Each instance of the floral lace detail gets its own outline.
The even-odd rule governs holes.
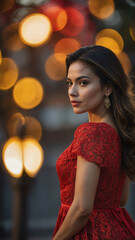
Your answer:
[[[57,161],[56,167],[60,182],[61,205],[53,237],[60,227],[67,213],[69,208],[72,203],[74,196],[74,192],[76,172],[77,160],[77,156],[80,155],[87,161],[94,162],[98,164],[101,168],[101,170],[98,185],[94,203],[94,208],[91,214],[88,222],[84,228],[72,239],[77,240],[86,240],[90,239],[95,240],[131,240],[135,239],[135,225],[125,209],[123,210],[119,208],[121,195],[126,175],[121,166],[121,146],[120,139],[116,131],[112,127],[105,123],[86,123],[81,125],[76,129],[73,142],[71,144],[60,156]]]

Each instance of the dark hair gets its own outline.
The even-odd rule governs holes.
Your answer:
[[[95,74],[100,78],[101,86],[102,87],[105,85],[112,85],[112,92],[110,96],[109,96],[111,103],[110,111],[114,119],[121,139],[122,145],[122,162],[128,175],[130,179],[135,181],[135,107],[134,109],[135,104],[134,99],[135,101],[135,96],[132,88],[131,79],[127,76],[126,76],[117,56],[110,50],[102,46],[94,45],[83,47],[72,53],[68,55],[66,59],[67,73],[70,65],[75,61],[79,60],[86,63],[90,65]]]

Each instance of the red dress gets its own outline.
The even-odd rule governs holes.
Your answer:
[[[74,195],[75,180],[76,174],[77,159],[77,155],[81,155],[87,161],[94,162],[98,164],[101,168],[101,170],[98,185],[94,203],[94,208],[90,215],[89,219],[86,225],[79,233],[75,235],[72,239],[77,240],[135,240],[135,224],[129,215],[125,208],[120,208],[120,200],[123,187],[125,181],[126,175],[124,171],[121,166],[121,149],[120,138],[114,128],[106,123],[83,123],[76,129],[73,142],[71,144],[60,156],[57,161],[56,167],[60,182],[61,204],[55,229],[54,230],[53,237],[60,227],[72,203]]]

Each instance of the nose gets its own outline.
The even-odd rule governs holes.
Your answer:
[[[78,96],[78,90],[76,85],[72,85],[69,89],[68,93],[70,97],[71,96]]]

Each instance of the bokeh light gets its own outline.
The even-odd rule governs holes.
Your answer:
[[[23,140],[17,137],[13,137],[8,140],[7,141],[4,146],[2,152],[2,156],[4,164],[4,165],[6,169],[10,175],[16,178],[20,178],[22,176],[24,169],[28,176],[33,177],[35,176],[41,167],[42,165],[44,156],[42,147],[40,145],[35,139],[30,138],[26,138]]]
[[[19,112],[12,114],[10,118],[8,119],[7,126],[7,130],[9,137],[18,136],[19,132],[20,129],[23,124],[25,124],[25,136],[27,137],[31,137],[37,140],[38,142],[41,138],[42,134],[42,128],[38,120],[32,117],[28,116],[24,116]]]
[[[57,54],[53,54],[46,60],[45,65],[45,70],[47,74],[52,80],[57,80],[55,81],[62,80],[66,75],[66,67],[64,62],[63,61],[63,60],[65,56],[64,54],[60,53],[55,53]]]
[[[100,19],[104,19],[109,17],[113,14],[115,9],[115,5],[114,0],[89,0],[88,3],[90,12],[96,17]]]
[[[112,29],[104,29],[100,31],[96,36],[95,43],[96,45],[100,45],[108,48],[113,51],[116,55],[120,53],[123,49],[124,45],[124,42],[122,37],[116,30]]]
[[[12,9],[13,4],[14,6],[15,0],[1,0],[0,3],[0,13],[8,11],[11,7]]]
[[[25,78],[20,79],[16,84],[13,89],[13,97],[15,102],[22,108],[26,109],[30,109],[35,107],[42,101],[43,97],[43,88],[41,84],[37,79],[29,77],[25,77]]]
[[[132,22],[130,28],[129,29],[130,35],[134,42],[135,40],[135,22]]]
[[[31,137],[37,140],[38,141],[41,139],[42,135],[42,129],[41,125],[39,121],[33,117],[27,116],[25,116],[26,124],[26,128],[25,133],[26,137]]]
[[[21,21],[19,28],[19,34],[21,39],[24,43],[33,47],[41,46],[41,45],[46,43],[50,38],[52,33],[52,26],[50,21],[48,17],[44,15],[39,13],[35,13],[28,16]]]
[[[58,31],[62,30],[65,26],[67,22],[67,14],[65,10],[61,7],[60,6],[52,5],[50,3],[50,5],[46,7],[47,6],[41,6],[40,11],[44,14],[50,19],[53,29],[53,31]]]
[[[125,52],[121,52],[121,53],[117,55],[118,58],[123,68],[126,75],[129,75],[130,69],[131,71],[132,66],[131,62],[128,56]]]
[[[71,37],[75,36],[81,32],[83,28],[85,23],[85,19],[83,15],[80,11],[75,8],[67,7],[69,8],[65,8],[67,15],[67,23],[63,29],[61,31],[62,34],[67,36]]]
[[[35,177],[35,176],[41,167],[43,162],[43,150],[39,143],[35,140],[31,138],[25,138],[23,142],[23,148],[24,164],[24,168],[26,173],[31,177]]]
[[[2,61],[2,54],[0,49],[0,65]]]
[[[20,128],[21,130],[22,125],[24,125],[25,121],[25,119],[23,115],[19,112],[17,113],[12,114],[10,118],[8,119],[7,126],[7,130],[9,137],[18,136],[19,132]]]
[[[63,57],[63,63],[65,63],[65,59],[67,55],[68,54],[73,52],[79,49],[81,46],[79,42],[79,41],[76,40],[72,38],[63,38],[57,42],[54,49],[54,52],[57,53],[55,57],[56,57],[59,62],[59,60],[62,61],[62,58],[60,57]],[[57,54],[60,53],[62,54]]]
[[[16,64],[12,59],[8,58],[2,58],[2,61],[0,67],[0,89],[5,90],[6,90],[12,87],[15,83],[18,77],[18,68]]]
[[[20,50],[25,47],[25,44],[21,43],[23,42],[21,41],[18,33],[19,23],[13,23],[9,25],[3,30],[2,36],[4,48],[7,50],[13,51],[17,51]]]
[[[13,137],[15,138],[10,138],[5,144],[3,148],[2,154],[3,158],[4,165],[6,169],[9,173],[12,176],[18,178],[22,176],[23,170],[22,153],[22,145],[21,140],[17,137]]]

